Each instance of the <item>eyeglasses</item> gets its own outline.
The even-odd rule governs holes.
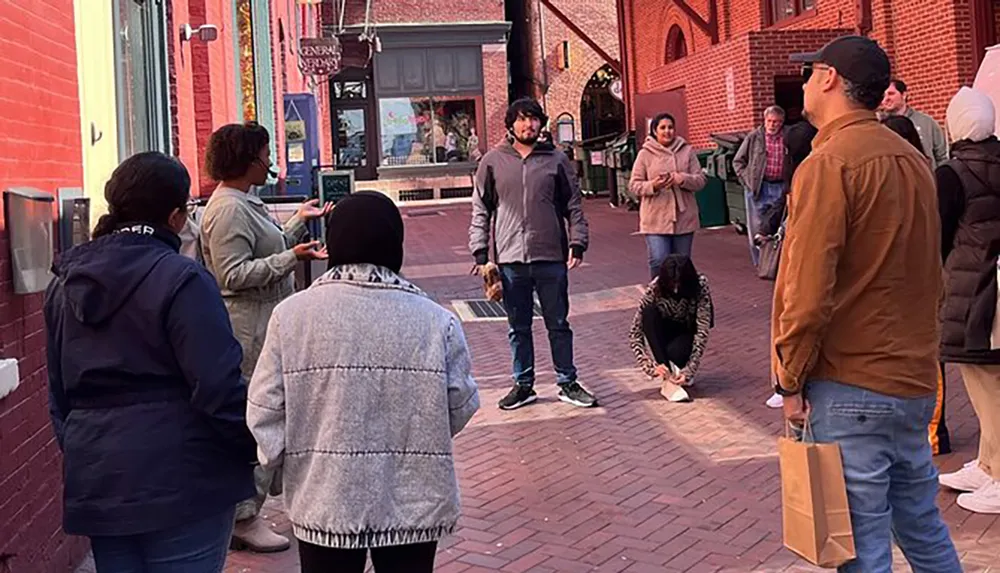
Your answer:
[[[820,64],[813,64],[809,63],[802,66],[801,73],[804,83],[808,81],[816,70],[825,70],[832,69],[832,67]]]

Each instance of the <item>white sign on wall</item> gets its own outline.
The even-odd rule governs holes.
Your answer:
[[[733,69],[734,68],[730,67],[725,70],[725,81],[726,93],[727,109],[730,111],[735,111],[736,107],[735,81]]]

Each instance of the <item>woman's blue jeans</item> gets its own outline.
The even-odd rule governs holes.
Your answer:
[[[235,511],[235,507],[195,523],[185,523],[172,528],[143,534],[126,536],[104,536],[90,537],[97,573],[221,573],[224,567],[234,523]]]
[[[690,257],[692,250],[694,234],[688,233],[686,234],[673,235],[659,234],[646,234],[645,237],[647,245],[648,259],[651,279],[658,276],[660,267],[668,255],[675,254],[682,254]]]

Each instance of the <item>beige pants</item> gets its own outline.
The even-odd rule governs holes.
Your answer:
[[[980,424],[979,462],[982,468],[996,480],[1000,480],[1000,365],[979,365],[963,364],[959,365],[971,403],[975,411]]]
[[[241,368],[244,377],[249,385],[264,342],[268,322],[273,310],[280,301],[276,300],[265,302],[232,297],[224,299],[228,311],[235,336],[241,345],[243,356]],[[238,504],[236,510],[236,520],[240,521],[250,519],[257,516],[269,493],[273,493],[274,477],[273,472],[264,471],[258,464],[254,471],[254,475],[257,495]]]

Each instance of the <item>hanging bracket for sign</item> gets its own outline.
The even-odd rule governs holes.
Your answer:
[[[321,38],[300,38],[299,43],[299,68],[303,74],[311,76],[329,76],[338,73],[341,68],[343,51],[340,41],[334,36]]]

